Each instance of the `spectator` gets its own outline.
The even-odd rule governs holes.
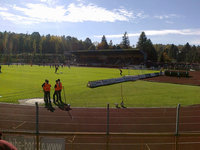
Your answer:
[[[45,80],[45,83],[42,84],[42,86],[44,93],[44,97],[45,107],[47,108],[51,103],[50,97],[50,93],[51,85],[50,85],[48,80]]]
[[[61,95],[62,87],[62,82],[61,84],[60,79],[56,80],[58,81],[58,98],[61,103],[62,103]]]
[[[60,89],[58,84],[58,80],[56,80],[56,83],[54,87],[55,90],[53,96],[53,101],[54,103],[58,102],[59,97],[58,96],[58,92]],[[55,101],[55,95],[57,99]]]
[[[10,143],[6,141],[1,139],[2,134],[0,131],[0,150],[17,150],[17,148]]]

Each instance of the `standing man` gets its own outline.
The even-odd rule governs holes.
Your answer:
[[[54,87],[55,90],[53,96],[53,101],[54,103],[58,102],[59,97],[58,94],[59,89],[58,80],[56,80],[56,83]],[[55,101],[55,97],[56,95],[56,99]]]
[[[121,77],[122,76],[122,72],[123,74],[121,67],[119,70],[120,72]]]
[[[62,103],[61,95],[62,87],[62,82],[61,84],[60,79],[56,80],[58,81],[58,98],[61,103]]]
[[[57,65],[55,65],[55,73],[57,73],[59,66]]]
[[[46,78],[45,83],[42,84],[43,89],[44,93],[44,97],[45,107],[47,107],[51,105],[50,94],[51,85],[50,85],[48,80]]]

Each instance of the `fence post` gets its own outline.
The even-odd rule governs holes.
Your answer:
[[[179,134],[179,116],[180,104],[178,104],[176,112],[176,136],[180,135]]]
[[[109,104],[107,104],[107,131],[106,132],[108,136],[109,134]]]
[[[175,140],[175,150],[178,150],[178,143],[179,129],[179,114],[180,108],[180,104],[178,104],[176,112],[176,127]]]
[[[39,113],[38,102],[35,102],[36,108],[36,150],[39,150]]]
[[[109,104],[107,104],[107,123],[106,136],[107,134],[106,139],[106,150],[109,150]]]

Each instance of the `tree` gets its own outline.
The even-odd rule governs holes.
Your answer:
[[[94,44],[93,44],[87,49],[90,50],[95,50],[96,48]]]
[[[97,49],[108,49],[109,47],[105,36],[104,34],[101,41],[102,42],[97,45]]]
[[[161,56],[159,61],[162,62],[170,62],[170,59],[168,55],[167,56],[167,52],[163,52],[161,55]]]
[[[3,47],[4,53],[8,54],[7,47],[8,35],[9,34],[5,31],[3,35]]]
[[[91,39],[90,38],[86,38],[84,42],[84,49],[86,50],[90,49],[88,48],[91,47],[93,45]]]
[[[43,38],[42,36],[39,44],[39,50],[40,56],[42,53],[43,49],[42,44],[43,46]]]
[[[40,34],[38,33],[40,32],[33,32],[31,35],[31,40],[32,46],[35,39],[35,45],[36,49],[35,53],[39,53],[39,46],[41,38]],[[34,47],[33,50],[34,52]]]
[[[109,45],[109,49],[113,49],[113,44],[112,40],[110,40]]]
[[[150,39],[147,39],[146,34],[145,36],[145,32],[142,32],[137,43],[137,47],[140,51],[141,50],[147,54],[147,60],[149,60],[155,62],[157,61],[157,53]]]
[[[177,46],[176,46],[173,44],[172,44],[169,49],[168,52],[168,56],[172,59],[176,60],[178,55],[178,51],[179,51]]]
[[[127,49],[130,47],[130,43],[129,38],[127,32],[125,32],[122,38],[122,43],[121,41],[122,48]]]
[[[189,43],[186,43],[180,51],[179,55],[178,56],[178,61],[181,62],[185,62],[189,60],[188,55],[188,53],[192,52],[191,51],[191,47]]]
[[[147,38],[145,34],[145,32],[142,32],[137,43],[136,47],[141,50],[145,49],[145,44],[147,40]]]
[[[36,40],[34,40],[33,43],[33,53],[35,56],[36,52]]]

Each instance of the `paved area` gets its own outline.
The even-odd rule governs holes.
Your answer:
[[[40,104],[44,104],[44,99],[42,98],[33,98],[35,99],[31,99],[19,100],[19,104],[26,105],[35,105],[35,104],[37,101],[40,106]]]

